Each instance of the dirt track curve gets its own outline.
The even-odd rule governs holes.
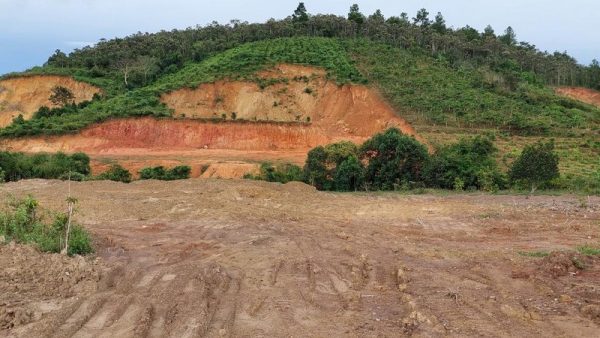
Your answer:
[[[14,262],[18,265],[2,265],[0,314],[5,314],[0,336],[41,337],[304,337],[491,336],[552,336],[593,337],[600,331],[600,271],[598,259],[577,256],[586,267],[581,271],[560,254],[544,258],[523,257],[517,251],[546,250],[570,250],[583,243],[597,243],[600,237],[600,202],[599,198],[495,196],[477,194],[441,196],[423,195],[322,193],[300,183],[283,185],[239,180],[189,180],[172,182],[140,181],[128,185],[111,182],[73,183],[73,195],[79,199],[79,219],[98,239],[97,258],[69,260],[8,245],[0,246],[0,263]],[[1,185],[0,194],[20,196],[31,193],[52,209],[61,209],[68,186],[60,181],[31,180]]]

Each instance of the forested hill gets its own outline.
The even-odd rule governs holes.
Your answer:
[[[131,72],[127,86],[141,86],[163,74],[173,72],[191,61],[197,62],[217,53],[248,42],[281,37],[304,36],[350,38],[362,37],[410,50],[419,49],[458,68],[467,67],[489,69],[502,76],[501,81],[514,88],[524,76],[552,86],[581,86],[600,89],[600,66],[596,60],[589,67],[578,64],[575,59],[566,53],[557,52],[551,53],[540,51],[531,42],[518,42],[516,34],[510,26],[501,32],[496,32],[489,25],[482,33],[469,26],[456,29],[447,27],[441,12],[434,16],[422,9],[411,18],[407,13],[396,16],[385,17],[379,10],[370,15],[362,14],[356,4],[351,7],[347,17],[332,15],[311,15],[301,3],[292,15],[282,20],[270,20],[264,23],[251,23],[234,20],[227,24],[212,23],[206,26],[154,33],[138,33],[125,38],[102,40],[94,46],[76,50],[67,56],[59,50],[47,60],[46,67],[77,68],[96,77],[125,72]]]

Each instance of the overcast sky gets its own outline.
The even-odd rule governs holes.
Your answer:
[[[0,0],[0,74],[12,71],[21,71],[36,65],[41,65],[56,48],[66,51],[96,42],[101,38],[122,37],[139,31],[151,32],[181,28],[218,21],[224,24],[232,19],[253,22],[263,22],[270,18],[282,18],[290,15],[299,1],[277,0],[256,0],[252,1],[228,0]],[[380,8],[386,17],[406,12],[412,17],[419,8],[427,8],[432,16],[439,11],[443,13],[449,26],[460,27],[469,25],[481,31],[487,24],[491,24],[498,34],[510,25],[516,30],[518,40],[531,42],[544,51],[566,50],[581,63],[588,65],[593,58],[600,58],[600,35],[597,30],[600,0],[504,0],[500,1],[442,0],[415,1],[410,0],[305,0],[309,13],[331,13],[345,16],[351,3],[358,3],[362,12],[367,15]]]

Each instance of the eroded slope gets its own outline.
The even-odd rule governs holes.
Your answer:
[[[556,93],[574,99],[593,105],[600,107],[600,92],[592,89],[580,87],[560,87],[556,89]]]
[[[0,81],[0,127],[4,127],[10,124],[14,118],[21,114],[26,119],[30,119],[35,111],[36,111],[42,106],[55,107],[49,99],[52,89],[57,86],[61,86],[67,88],[73,93],[75,102],[78,103],[84,101],[91,100],[94,94],[102,92],[101,90],[87,83],[76,81],[70,77],[49,75],[30,76],[13,78]]]

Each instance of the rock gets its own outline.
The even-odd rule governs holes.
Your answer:
[[[561,303],[569,303],[573,300],[572,299],[569,295],[564,294],[560,296],[559,299]]]

